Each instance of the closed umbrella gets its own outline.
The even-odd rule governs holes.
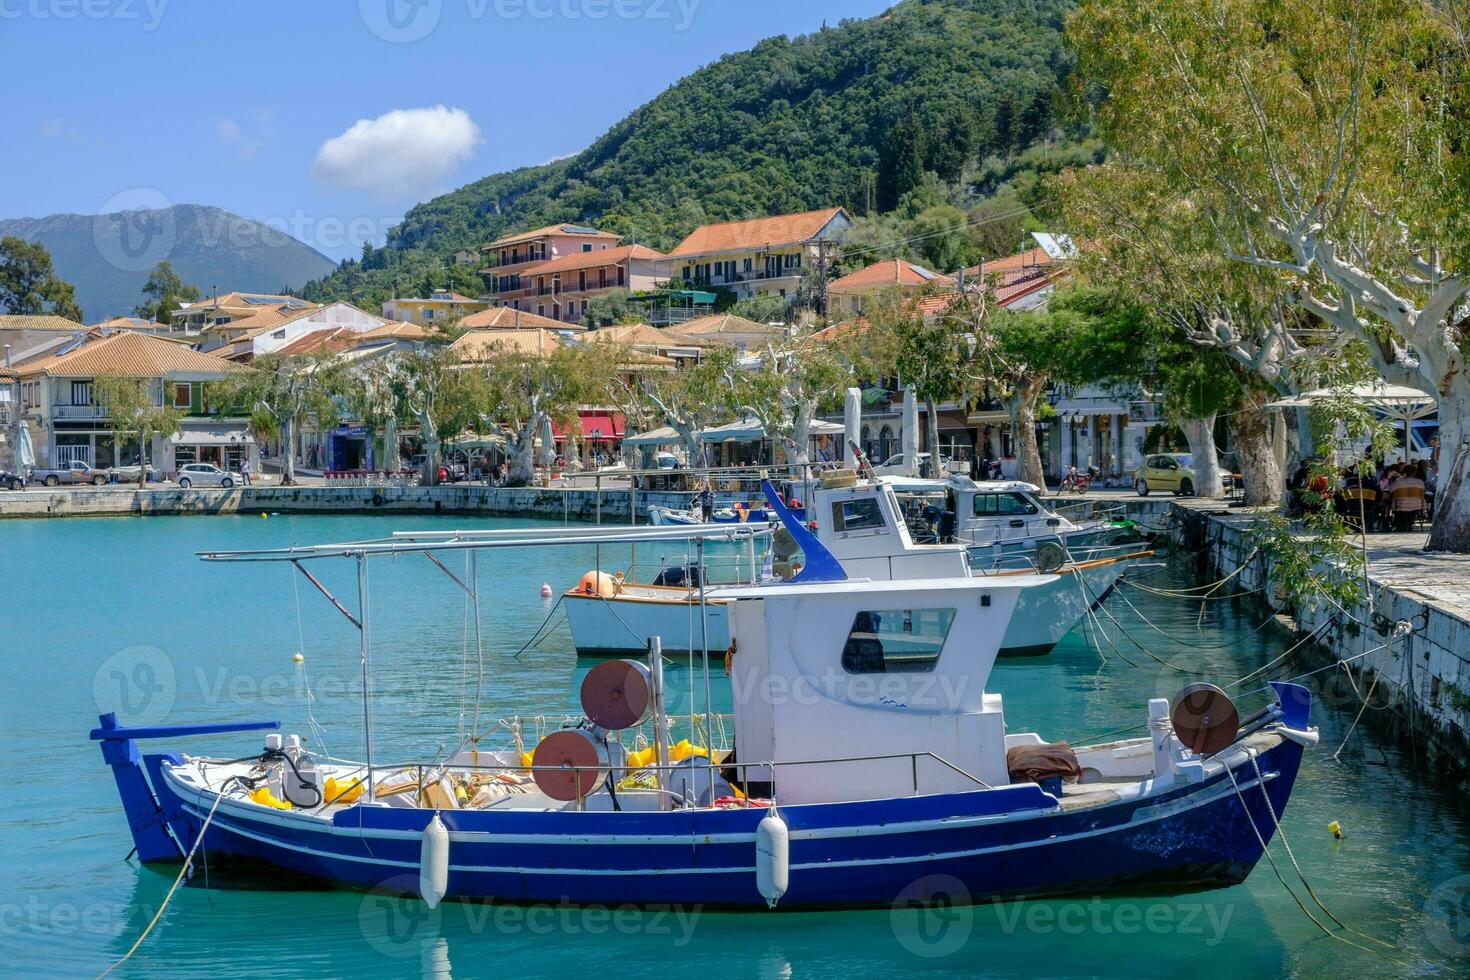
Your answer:
[[[850,386],[846,391],[844,418],[844,444],[841,448],[841,457],[847,459],[852,451],[851,447],[859,443],[859,438],[861,419],[862,395],[860,389]]]
[[[18,467],[24,472],[35,466],[36,462],[32,443],[28,427],[23,422],[17,426],[17,459]]]

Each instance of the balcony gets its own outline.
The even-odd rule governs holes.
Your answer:
[[[87,420],[99,420],[108,418],[108,412],[102,405],[94,405],[52,404],[50,408],[50,416],[54,419]]]

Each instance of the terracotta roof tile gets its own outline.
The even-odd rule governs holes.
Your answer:
[[[363,334],[345,327],[326,327],[308,332],[271,353],[276,356],[293,356],[317,353],[325,351],[338,352],[355,346]]]
[[[965,274],[967,280],[978,277],[982,268],[986,278],[996,275],[1003,275],[1030,269],[1054,266],[1060,263],[1040,248],[1033,248],[1017,254],[985,261],[982,266],[977,266],[966,269]]]
[[[859,292],[891,286],[907,286],[920,287],[928,285],[954,286],[954,278],[935,273],[921,266],[899,259],[891,259],[874,263],[834,282],[829,287],[830,292]]]
[[[548,357],[565,344],[554,332],[544,329],[480,329],[467,332],[449,345],[449,350],[454,352],[462,362],[473,363],[486,359],[494,351],[513,352],[539,357]]]
[[[53,315],[27,315],[9,314],[0,316],[0,330],[25,330],[38,331],[45,330],[63,332],[80,332],[86,329],[83,325],[69,319]]]
[[[99,376],[114,375],[151,378],[183,373],[220,374],[236,369],[234,365],[215,355],[202,353],[168,340],[133,331],[122,331],[107,336],[90,338],[69,352],[40,358],[20,367],[16,373],[25,376],[40,374],[55,376]]]
[[[800,243],[810,241],[834,218],[845,213],[841,207],[822,210],[701,226],[695,230],[668,255],[673,258]]]
[[[575,323],[566,323],[528,312],[507,307],[496,307],[463,317],[458,323],[459,327],[471,330],[495,329],[508,330],[520,329],[559,330],[581,330],[585,328]]]
[[[407,321],[391,321],[359,335],[365,339],[387,339],[422,340],[426,339],[431,335],[421,325]]]
[[[631,259],[653,260],[664,258],[664,254],[640,245],[631,245],[601,250],[573,253],[526,267],[519,274],[523,276],[556,273],[618,264]]]
[[[786,334],[784,328],[756,322],[748,319],[730,314],[716,314],[690,320],[671,329],[692,338],[711,337],[728,334],[760,334],[778,336]]]
[[[524,232],[516,233],[501,238],[481,247],[484,251],[544,237],[560,235],[573,235],[584,237],[618,240],[621,236],[572,223],[559,223]]]

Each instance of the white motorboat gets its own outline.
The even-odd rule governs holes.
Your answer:
[[[1031,565],[1003,570],[978,571],[971,568],[971,550],[967,544],[922,544],[914,541],[892,478],[860,481],[839,471],[806,495],[811,502],[798,517],[769,486],[767,505],[786,528],[786,548],[778,545],[769,580],[789,578],[799,570],[796,542],[811,534],[806,524],[814,525],[816,539],[841,565],[847,575],[876,581],[979,576],[1000,577],[1031,572]],[[720,653],[729,647],[730,635],[727,609],[729,587],[682,584],[636,584],[594,569],[562,597],[577,652],[585,656],[624,656],[645,648],[649,636],[661,636],[665,654]],[[1044,565],[1045,584],[1026,591],[1007,627],[999,652],[1005,656],[1045,654],[1102,600],[1134,561],[1152,553],[1135,551],[1087,561]]]

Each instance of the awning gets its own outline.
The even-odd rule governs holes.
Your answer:
[[[1427,392],[1411,387],[1392,385],[1379,381],[1351,387],[1347,392],[1349,396],[1366,404],[1390,410],[1393,417],[1400,419],[1419,419],[1435,413],[1437,409],[1436,399]],[[1328,400],[1336,394],[1332,389],[1323,388],[1305,392],[1292,397],[1269,403],[1268,407],[1287,408],[1309,407],[1318,402]]]
[[[759,441],[765,438],[765,431],[760,422],[752,417],[703,430],[698,434],[702,442],[717,443],[733,441],[738,442],[748,442]]]
[[[171,436],[170,441],[175,445],[214,446],[225,446],[247,444],[252,444],[256,441],[247,428],[241,426],[237,428],[214,427],[198,429],[182,429]]]
[[[663,427],[643,433],[625,437],[621,443],[625,446],[651,446],[678,445],[683,443],[683,439],[676,430],[671,427]]]
[[[553,437],[560,442],[570,434],[582,439],[621,440],[626,434],[626,418],[620,413],[614,413],[587,411],[579,414],[580,431],[569,431],[571,428],[552,421]]]
[[[845,429],[842,424],[818,419],[812,421],[810,428],[810,434],[814,436],[821,435],[837,435],[845,433]]]
[[[972,425],[986,424],[987,425],[1007,423],[1011,420],[1009,413],[1003,410],[974,412],[967,416],[967,422]]]
[[[458,450],[468,450],[501,448],[507,445],[507,439],[503,436],[492,433],[479,433],[466,431],[453,438],[444,441],[449,445]]]

